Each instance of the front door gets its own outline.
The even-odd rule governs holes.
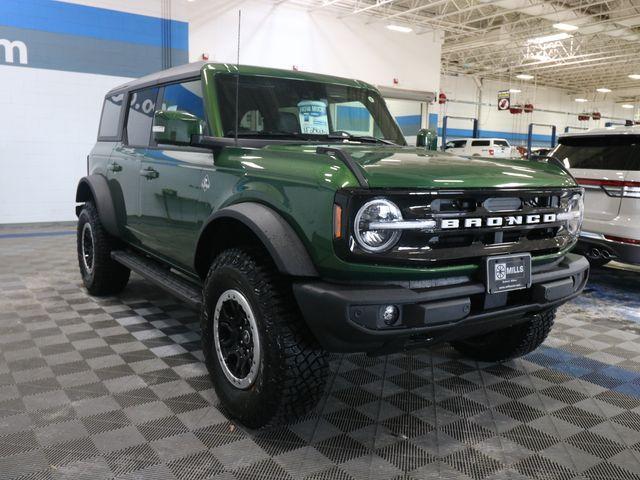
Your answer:
[[[213,153],[209,150],[189,147],[191,134],[203,134],[207,132],[200,79],[168,85],[161,89],[154,118],[151,145],[142,161],[140,173],[141,211],[139,230],[147,249],[180,267],[189,269],[203,220],[207,218],[210,209],[204,201],[205,193],[211,186],[211,174],[203,169],[213,167]]]

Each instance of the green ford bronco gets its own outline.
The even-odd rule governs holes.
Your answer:
[[[583,212],[582,191],[568,172],[555,163],[463,158],[409,146],[376,88],[364,82],[302,72],[198,62],[154,74],[116,88],[105,96],[97,143],[88,158],[88,171],[77,187],[78,259],[84,284],[91,295],[115,294],[125,288],[132,270],[200,311],[204,358],[219,400],[229,414],[252,428],[277,423],[307,412],[321,398],[328,375],[328,352],[362,352],[378,355],[448,342],[466,357],[484,361],[498,361],[524,355],[540,345],[551,329],[557,307],[580,293],[588,278],[588,262],[570,251],[579,235]]]

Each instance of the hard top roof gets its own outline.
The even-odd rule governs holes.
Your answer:
[[[182,65],[148,75],[128,82],[112,89],[108,94],[129,90],[137,89],[158,84],[166,83],[199,76],[202,70],[212,70],[222,73],[234,73],[239,72],[246,75],[258,75],[282,78],[332,83],[355,87],[376,89],[373,86],[363,81],[328,75],[290,70],[254,66],[229,64],[200,61]]]
[[[617,135],[640,135],[640,126],[638,125],[631,126],[615,125],[616,126],[595,128],[589,130],[577,132],[570,132],[562,134],[559,138],[590,136]]]

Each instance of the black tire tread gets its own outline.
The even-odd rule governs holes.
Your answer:
[[[253,286],[260,302],[260,309],[279,342],[280,358],[280,371],[274,374],[280,386],[279,393],[267,399],[268,405],[256,412],[249,412],[240,420],[248,426],[259,427],[281,424],[299,417],[309,412],[317,403],[323,394],[329,373],[327,354],[323,351],[302,320],[289,283],[277,270],[271,258],[259,248],[244,247],[227,249],[218,255],[211,266],[205,282],[205,292],[216,271],[223,266],[231,266],[242,272]],[[202,318],[203,333],[210,330],[207,312],[212,310],[205,295]],[[208,339],[203,334],[203,341],[210,341],[210,331]],[[216,356],[214,351],[206,356]],[[214,361],[212,357],[206,361]]]
[[[524,323],[478,337],[452,342],[451,345],[464,356],[477,360],[490,362],[499,361],[505,361],[523,356],[535,350],[544,342],[551,330],[555,320],[556,308],[541,312]]]
[[[120,241],[108,234],[101,223],[98,212],[93,202],[86,202],[79,216],[77,242],[78,256],[79,265],[85,286],[91,295],[100,296],[116,294],[120,292],[126,287],[131,273],[129,269],[111,258],[111,251],[122,247]],[[84,270],[82,257],[81,240],[83,221],[83,215],[85,215],[92,228],[94,239],[94,249],[95,255],[92,275],[87,275]]]

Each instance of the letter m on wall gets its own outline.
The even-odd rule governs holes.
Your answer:
[[[4,63],[19,63],[24,65],[28,64],[28,52],[27,47],[23,41],[12,41],[5,39],[0,39],[0,61],[4,60]]]

